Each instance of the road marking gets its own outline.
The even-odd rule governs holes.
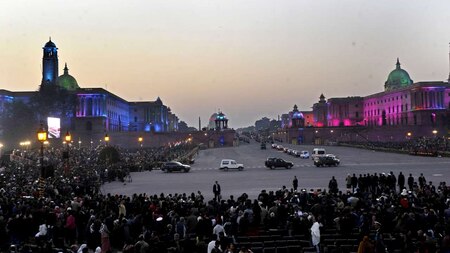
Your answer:
[[[432,174],[432,176],[439,177],[443,176],[443,174]]]

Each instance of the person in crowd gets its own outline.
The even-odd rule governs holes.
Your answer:
[[[215,181],[215,185],[214,183],[213,188],[214,200],[218,202],[219,200],[220,202],[221,194],[221,187],[219,183],[217,182],[219,181]]]
[[[374,246],[371,241],[370,241],[368,236],[364,236],[362,241],[359,244],[357,253],[374,253]]]
[[[298,186],[298,180],[296,176],[294,176],[293,183],[292,181],[293,189],[296,193]]]
[[[311,214],[308,218],[309,221],[312,222],[312,225],[310,229],[311,231],[311,238],[312,244],[315,248],[317,253],[320,253],[320,226],[321,226],[314,216],[312,215]]]
[[[404,188],[405,184],[405,178],[403,174],[402,173],[401,171],[398,176],[398,181],[397,179],[399,188],[400,193]]]
[[[408,184],[409,190],[413,190],[413,186],[415,181],[413,176],[411,175],[413,174],[409,174],[408,180]]]

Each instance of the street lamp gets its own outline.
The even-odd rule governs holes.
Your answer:
[[[65,137],[66,147],[67,149],[64,155],[64,159],[66,160],[66,164],[65,173],[67,174],[69,170],[69,164],[70,154],[69,156],[70,148],[70,144],[72,140],[72,137],[69,131],[67,131]]]
[[[107,146],[109,142],[110,140],[110,136],[109,138],[108,134],[105,134],[104,140]]]
[[[437,130],[433,130],[432,132],[434,136],[435,138],[438,132]]]
[[[39,177],[40,182],[43,182],[44,178],[44,168],[43,164],[44,160],[44,142],[47,141],[47,131],[44,127],[42,123],[37,131],[37,138],[40,143],[41,143],[40,152],[40,179]],[[41,186],[40,193],[40,195],[43,195],[44,189],[43,190],[44,186],[43,183],[39,186]]]
[[[2,155],[2,151],[3,145],[4,144],[0,143],[0,157]]]
[[[72,137],[69,131],[67,131],[65,137],[65,139],[66,143],[70,143],[72,139]]]
[[[140,145],[141,148],[143,144],[142,145],[143,139],[143,137],[138,137],[138,141]]]

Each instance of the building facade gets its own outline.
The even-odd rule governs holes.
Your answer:
[[[50,40],[43,46],[42,73],[41,87],[50,86],[57,86],[61,89],[67,90],[68,94],[77,96],[73,116],[73,118],[66,120],[62,120],[62,122],[71,122],[61,127],[64,131],[68,130],[86,136],[98,133],[139,131],[148,132],[171,132],[178,131],[178,117],[163,103],[159,97],[154,101],[134,102],[130,102],[102,88],[80,88],[75,78],[69,74],[69,70],[66,63],[63,75],[59,76],[58,49],[55,43]],[[30,99],[39,92],[16,92],[4,90],[0,90],[0,111],[4,110],[6,104],[19,100],[25,103],[29,103]]]
[[[319,101],[313,105],[314,127],[351,127],[364,126],[370,129],[389,126],[408,132],[412,129],[422,128],[421,135],[425,133],[433,137],[432,132],[438,132],[443,135],[449,135],[450,123],[450,86],[448,82],[438,81],[413,82],[408,72],[401,68],[400,60],[397,58],[396,68],[390,72],[384,86],[384,91],[364,97],[331,98],[326,100],[322,93]],[[371,136],[369,131],[366,136]],[[376,139],[380,140],[379,135]],[[391,136],[390,139],[395,138]]]

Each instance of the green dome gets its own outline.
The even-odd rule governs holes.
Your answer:
[[[76,80],[73,76],[69,75],[68,72],[67,64],[66,63],[64,70],[64,74],[58,77],[56,83],[57,81],[57,85],[67,90],[74,90],[79,89],[79,87]]]
[[[399,58],[398,60],[397,58],[396,69],[392,71],[389,75],[387,80],[385,83],[385,90],[388,91],[406,87],[412,84],[413,82],[410,77],[408,73],[404,70],[400,68]]]

